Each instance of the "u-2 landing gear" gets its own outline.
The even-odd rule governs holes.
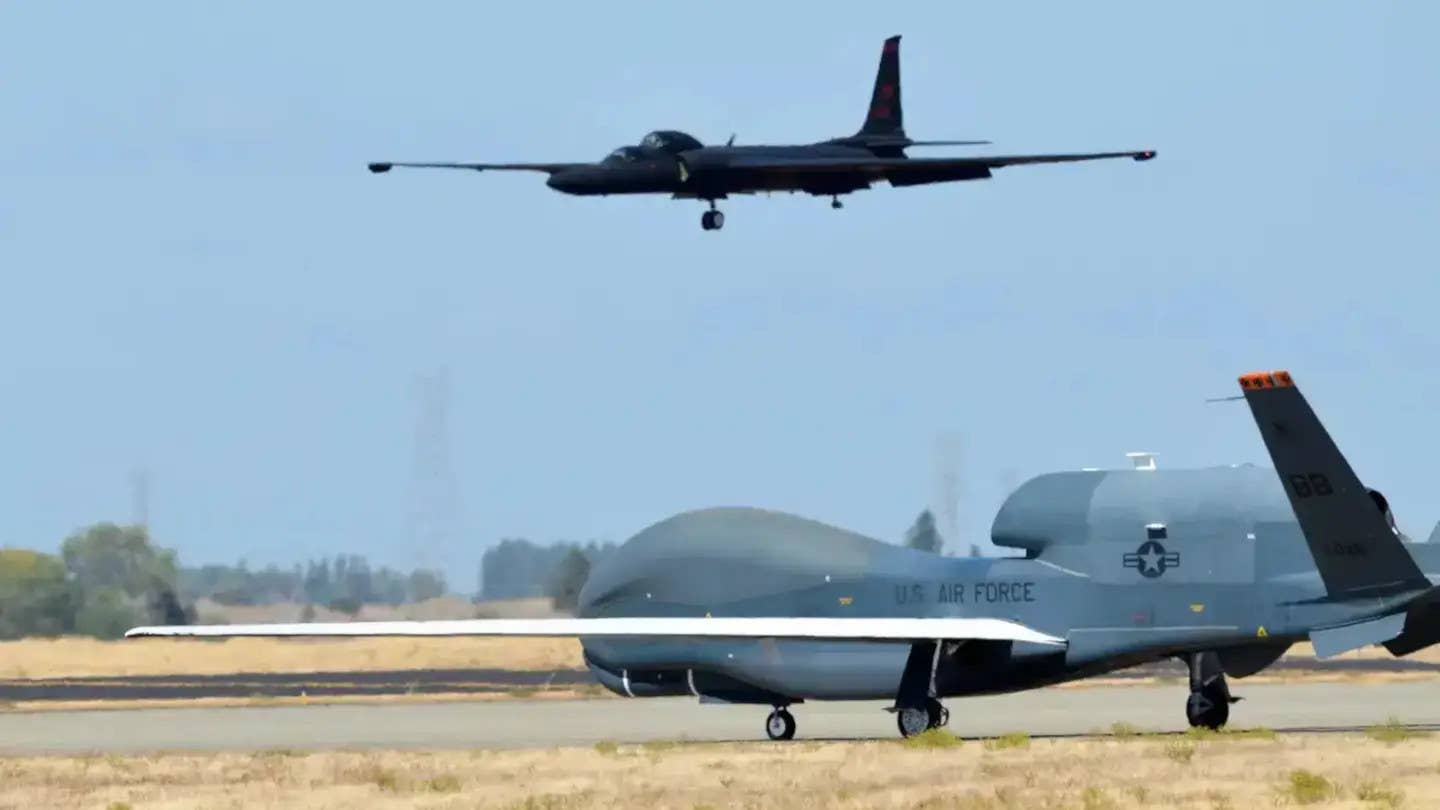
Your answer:
[[[837,210],[843,208],[843,204],[840,200],[838,196],[832,196],[831,208]]]
[[[1185,659],[1190,673],[1190,691],[1186,705],[1186,715],[1190,726],[1218,730],[1227,723],[1230,705],[1240,699],[1231,695],[1217,654],[1213,652],[1195,652],[1187,655]]]
[[[702,229],[707,231],[712,230],[718,230],[723,228],[725,218],[723,213],[715,208],[714,200],[710,200],[710,209],[703,213],[701,221]]]
[[[776,706],[768,717],[766,723],[766,732],[769,739],[778,741],[792,739],[796,731],[796,722],[793,716],[786,707]]]

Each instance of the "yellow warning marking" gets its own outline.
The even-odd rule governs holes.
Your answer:
[[[853,597],[847,596],[841,596],[838,601],[840,605],[845,606],[851,605],[853,601]]]
[[[1201,613],[1206,609],[1204,604],[1197,603],[1190,605],[1190,609],[1195,613]]]
[[[1268,637],[1268,633],[1263,626],[1259,626],[1257,630],[1256,636],[1259,638],[1264,638]]]

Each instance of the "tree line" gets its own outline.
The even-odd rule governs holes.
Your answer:
[[[615,548],[614,544],[591,541],[586,544],[563,542],[542,545],[523,538],[506,538],[483,553],[480,570],[479,593],[481,599],[509,599],[539,597],[550,597],[558,610],[573,610],[591,567]]]
[[[195,601],[206,598],[225,605],[253,605],[290,601],[323,606],[354,615],[364,604],[399,604],[432,598],[447,592],[444,577],[437,571],[420,570],[404,573],[386,567],[372,568],[361,555],[342,555],[284,569],[274,566],[252,571],[244,563],[181,568],[174,551],[153,545],[145,528],[99,523],[66,537],[58,555],[20,548],[0,548],[0,639],[71,634],[117,639],[127,628],[147,624],[186,624],[195,621]]]

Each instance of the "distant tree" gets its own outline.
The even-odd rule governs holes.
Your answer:
[[[184,623],[188,613],[179,603],[176,593],[178,573],[174,552],[151,545],[147,531],[142,527],[124,527],[101,522],[72,535],[63,542],[61,555],[68,570],[75,604],[74,630],[80,633],[106,638],[118,637],[130,626],[141,623]]]
[[[579,595],[589,574],[591,566],[590,561],[580,549],[572,547],[561,559],[552,572],[547,593],[550,597],[556,610],[572,611],[577,607]]]
[[[447,589],[443,574],[439,571],[423,569],[414,570],[409,576],[407,584],[408,599],[413,602],[419,602],[439,597],[445,594]]]
[[[543,546],[522,538],[506,538],[486,551],[482,558],[480,574],[480,595],[482,599],[500,599],[548,596],[556,567],[572,550],[579,551],[592,565],[612,550],[614,544],[601,544],[593,541],[582,546],[566,541]]]
[[[99,523],[70,536],[62,543],[62,558],[73,579],[83,589],[114,588],[131,597],[141,597],[159,587],[173,587],[178,577],[174,551],[153,546],[144,527],[123,527],[108,523]]]
[[[905,535],[905,544],[910,547],[939,554],[943,546],[943,540],[936,526],[934,517],[930,510],[926,509],[921,512]]]
[[[101,586],[87,591],[78,608],[75,619],[75,629],[78,633],[104,639],[116,639],[122,637],[126,630],[137,625],[147,623],[147,618],[141,610],[136,607],[135,600],[118,587]]]
[[[333,596],[334,588],[328,559],[309,561],[306,566],[303,583],[303,591],[307,602],[322,604],[328,603]]]
[[[330,610],[345,614],[353,618],[359,613],[362,607],[362,603],[352,597],[344,596],[330,601],[327,606]]]
[[[74,617],[73,591],[67,580],[63,562],[57,557],[25,549],[0,549],[0,639],[13,639],[31,635],[53,636],[72,630]]]

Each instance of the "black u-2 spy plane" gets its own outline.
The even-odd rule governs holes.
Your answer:
[[[1067,162],[1126,157],[1141,161],[1155,157],[1154,150],[1072,154],[931,158],[909,158],[904,149],[917,146],[980,145],[989,141],[915,141],[904,132],[900,92],[899,35],[885,40],[870,105],[862,128],[853,135],[805,145],[735,145],[733,136],[724,146],[707,146],[687,133],[671,130],[649,132],[638,145],[619,147],[598,163],[514,163],[370,162],[369,171],[379,174],[400,167],[543,172],[549,176],[547,186],[574,195],[667,193],[675,198],[704,200],[710,204],[700,223],[706,231],[723,228],[724,216],[714,203],[733,194],[785,191],[832,197],[832,208],[842,208],[839,196],[867,188],[880,179],[898,187],[989,178],[993,169],[1014,165]]]
[[[579,636],[587,664],[602,684],[624,696],[694,695],[702,701],[773,705],[765,728],[772,739],[790,739],[797,728],[788,706],[808,700],[891,699],[901,735],[912,735],[949,722],[940,698],[1018,691],[1074,680],[1152,661],[1178,657],[1190,667],[1189,724],[1213,728],[1226,724],[1233,699],[1225,678],[1253,675],[1277,660],[1295,642],[1308,639],[1322,658],[1377,643],[1402,656],[1440,641],[1440,592],[1435,585],[1440,544],[1412,543],[1398,531],[1383,495],[1363,485],[1285,371],[1243,375],[1239,382],[1276,469],[1248,465],[1186,470],[1074,471],[1043,475],[1024,484],[1003,503],[991,530],[995,544],[1024,551],[1023,558],[954,558],[888,544],[800,517],[752,509],[711,509],[677,515],[641,531],[598,564],[582,590],[578,618],[141,627],[127,636],[439,636],[466,635]]]

